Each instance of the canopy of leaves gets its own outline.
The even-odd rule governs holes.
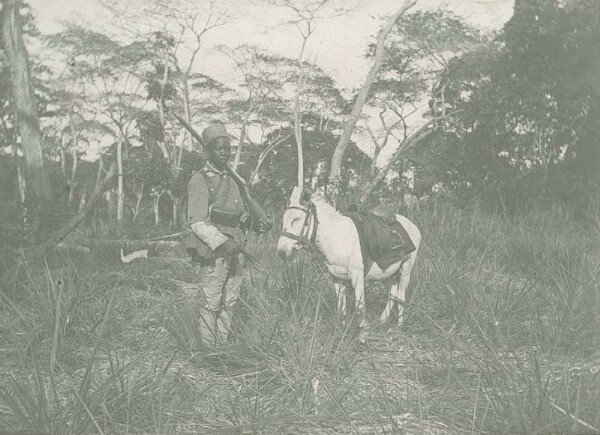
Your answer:
[[[441,72],[447,71],[449,62],[454,58],[464,55],[481,43],[482,37],[476,29],[470,27],[451,12],[441,9],[434,11],[418,11],[401,16],[392,32],[386,41],[386,54],[377,79],[374,84],[370,103],[379,107],[394,107],[399,110],[402,106],[416,101],[431,90]],[[370,44],[367,57],[374,56],[375,44]]]
[[[586,179],[585,183],[597,179],[600,167],[598,148],[598,125],[600,101],[600,3],[592,1],[565,2],[564,1],[517,1],[514,15],[497,39],[484,50],[475,52],[451,63],[448,98],[454,106],[463,109],[453,122],[444,124],[438,137],[430,143],[436,149],[427,161],[421,153],[421,162],[442,176],[445,185],[477,186],[485,192],[495,191],[524,192],[522,185],[530,180],[535,185],[530,193],[557,189],[557,183],[567,190]]]

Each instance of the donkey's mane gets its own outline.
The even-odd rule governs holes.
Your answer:
[[[315,192],[310,194],[310,200],[317,205],[324,208],[328,212],[332,214],[341,215],[335,208],[335,207],[328,203],[324,196],[321,193]],[[292,205],[302,205],[303,203],[301,191],[298,187],[295,187],[292,192],[289,204]]]
[[[314,193],[311,195],[311,199],[313,203],[317,204],[326,208],[332,213],[334,213],[340,215],[340,214],[332,205],[328,203],[324,197],[319,193]]]

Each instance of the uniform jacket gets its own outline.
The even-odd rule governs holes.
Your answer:
[[[245,241],[245,232],[239,226],[235,227],[221,225],[211,221],[209,214],[211,205],[234,212],[239,212],[240,216],[247,211],[237,183],[227,172],[220,171],[208,162],[203,168],[193,173],[188,182],[187,189],[187,211],[184,210],[186,220],[187,235],[184,246],[188,249],[195,249],[201,258],[210,257],[214,249],[230,236],[243,245]]]

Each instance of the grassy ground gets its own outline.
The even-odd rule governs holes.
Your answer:
[[[259,257],[261,271],[248,269],[231,344],[215,349],[189,347],[195,332],[198,300],[189,285],[196,278],[186,261],[171,253],[121,266],[118,253],[100,249],[86,256],[63,250],[44,265],[30,266],[26,279],[29,295],[18,303],[4,298],[0,307],[0,431],[15,430],[67,433],[189,432],[194,433],[500,433],[598,433],[600,425],[600,266],[597,224],[582,228],[569,213],[560,209],[528,213],[511,219],[490,216],[477,209],[461,211],[439,203],[411,213],[423,231],[424,241],[414,271],[406,326],[401,331],[394,327],[372,328],[367,346],[357,345],[355,322],[343,327],[335,318],[334,293],[310,255],[287,267],[275,256],[275,238],[254,239],[248,249]],[[376,285],[367,290],[368,316],[375,321],[386,300],[386,289]]]

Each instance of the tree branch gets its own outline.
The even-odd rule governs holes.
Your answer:
[[[433,131],[430,127],[441,120],[459,112],[456,111],[445,116],[432,119],[419,128],[411,135],[399,144],[398,147],[386,165],[366,187],[360,195],[360,202],[365,202],[373,190],[385,177],[391,168],[402,154],[404,152],[427,136]]]
[[[373,64],[355,102],[353,109],[346,121],[342,134],[333,154],[329,176],[329,181],[332,186],[334,191],[334,195],[337,195],[337,186],[341,172],[341,168],[343,157],[357,122],[359,118],[373,83],[382,64],[385,52],[385,39],[392,30],[400,16],[410,8],[416,4],[417,0],[405,0],[402,5],[392,17],[388,21],[378,34],[376,50]]]
[[[260,155],[256,166],[252,173],[250,180],[250,184],[252,185],[256,183],[258,177],[258,173],[261,167],[269,153],[273,151],[276,147],[280,145],[293,136],[293,133],[288,133],[288,134],[278,139],[269,145],[268,145],[266,149],[262,151]]]

